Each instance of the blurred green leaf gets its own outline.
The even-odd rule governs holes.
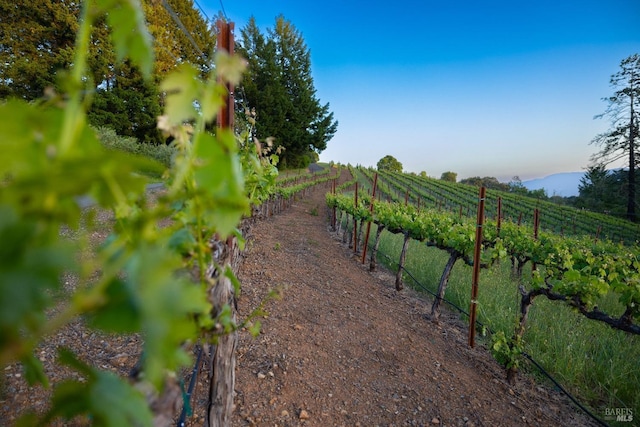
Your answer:
[[[114,278],[109,283],[105,290],[105,304],[100,306],[95,310],[88,314],[87,319],[91,327],[101,329],[108,332],[116,332],[121,333],[136,332],[140,330],[142,320],[140,306],[137,295],[126,280]]]
[[[0,278],[0,348],[13,340],[19,339],[20,335],[28,331],[34,332],[40,329],[45,322],[44,311],[51,303],[60,285],[59,279],[63,272],[72,270],[74,261],[71,243],[57,241],[57,234],[36,222],[19,218],[14,210],[7,206],[0,205]]]
[[[41,361],[34,356],[32,352],[25,357],[20,360],[22,364],[26,380],[29,385],[33,385],[37,383],[41,384],[45,387],[49,386],[48,378],[47,378]]]
[[[247,66],[246,60],[237,55],[230,55],[225,51],[217,51],[215,56],[216,72],[218,77],[236,87],[240,83],[243,74]]]
[[[205,290],[201,287],[182,278],[177,277],[175,272],[183,266],[180,255],[171,252],[162,247],[143,244],[134,253],[126,269],[127,276],[139,297],[142,314],[142,328],[145,344],[145,377],[159,388],[166,369],[174,370],[189,363],[190,358],[181,347],[184,342],[195,339],[197,330],[194,315],[208,315],[210,307]]]
[[[197,242],[194,237],[189,228],[183,227],[174,232],[169,239],[168,243],[170,248],[176,252],[181,254],[184,256],[188,255],[194,248]]]
[[[52,400],[53,407],[46,415],[43,421],[48,422],[59,416],[68,420],[79,415],[89,415],[92,420],[92,424],[96,426],[115,427],[130,425],[149,426],[153,424],[152,415],[141,392],[135,389],[124,380],[110,372],[97,370],[79,360],[70,351],[62,349],[60,353],[60,361],[80,372],[84,378],[85,382],[69,381],[62,382],[55,388]]]
[[[101,10],[107,13],[107,19],[112,31],[111,36],[115,48],[117,59],[120,62],[128,58],[138,67],[147,79],[151,76],[154,58],[152,37],[147,29],[142,7],[139,0],[93,0]]]
[[[229,143],[229,134],[221,131],[217,139],[208,134],[199,134],[194,141],[194,152],[198,162],[198,166],[194,174],[198,188],[206,194],[202,201],[206,204],[207,208],[204,217],[209,224],[215,225],[215,231],[224,237],[232,233],[237,226],[242,216],[249,209],[248,201],[244,193],[243,173],[239,158],[235,150],[235,144],[232,148]],[[231,134],[232,145],[236,143]]]
[[[165,108],[165,113],[168,118],[171,125],[175,126],[183,124],[183,122],[196,118],[198,114],[195,104],[197,100],[202,92],[202,83],[198,78],[199,72],[192,64],[182,64],[167,76],[161,84],[161,90],[166,91]]]
[[[253,337],[255,338],[256,337],[260,334],[261,326],[261,322],[258,320],[255,321],[255,322],[248,327],[248,330]]]

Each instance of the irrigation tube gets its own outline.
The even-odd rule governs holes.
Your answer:
[[[558,389],[563,393],[575,404],[589,416],[594,420],[600,425],[604,427],[610,427],[607,423],[600,419],[594,414],[592,413],[585,407],[573,396],[560,385],[544,368],[527,353],[523,351],[522,355],[535,365],[540,371],[543,374],[550,380],[551,380]]]
[[[537,369],[545,376],[565,395],[587,415],[603,427],[611,427],[607,423],[599,418],[583,405],[570,393],[566,389],[560,385],[560,383],[535,360],[534,360],[532,356],[525,352],[521,354],[536,366]],[[423,284],[416,279],[414,275],[403,266],[402,268],[405,273],[423,290],[435,297],[437,295],[429,289]],[[460,307],[444,298],[441,299],[443,301],[468,317],[470,314]],[[379,250],[378,250],[377,254],[382,255],[393,264],[400,266],[390,256]],[[478,321],[476,323],[493,335],[495,331]]]
[[[197,345],[197,356],[196,360],[191,376],[188,389],[183,399],[183,407],[179,418],[177,423],[177,427],[184,427],[186,422],[186,418],[191,409],[191,403],[190,405],[191,396],[195,387],[199,370],[203,349],[202,345]]]

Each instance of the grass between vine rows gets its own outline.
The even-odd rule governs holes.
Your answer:
[[[563,304],[550,301],[543,297],[538,297],[530,311],[525,336],[525,351],[536,360],[579,400],[593,409],[594,414],[602,418],[606,408],[632,408],[635,414],[640,412],[640,372],[637,368],[640,357],[640,339],[624,332],[613,329],[599,322],[588,319]],[[478,320],[494,332],[503,331],[508,336],[512,336],[518,317],[520,298],[516,279],[511,278],[511,266],[508,260],[487,270],[481,270],[479,282],[479,309]],[[412,240],[409,246],[405,267],[421,284],[433,292],[437,291],[439,280],[449,255],[443,251]],[[445,298],[467,311],[470,305],[472,269],[459,261],[453,269],[446,292]],[[380,255],[378,261],[395,272],[403,240],[402,234],[393,235],[385,230],[381,236],[380,251],[390,257],[391,261]],[[524,365],[523,369],[534,375],[538,375],[536,368]],[[405,275],[405,283],[419,291],[411,278]],[[605,300],[600,305],[616,305],[615,301]],[[490,339],[481,337],[483,344],[490,345]],[[375,224],[372,224],[372,236],[375,236]]]

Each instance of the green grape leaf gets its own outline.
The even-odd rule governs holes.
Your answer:
[[[33,410],[29,409],[22,415],[20,417],[15,424],[15,427],[32,427],[38,424],[38,416]]]
[[[143,394],[134,388],[124,380],[110,372],[97,370],[80,361],[70,351],[62,349],[60,353],[60,361],[65,364],[79,371],[85,377],[85,382],[69,381],[62,382],[55,388],[52,400],[53,407],[45,417],[45,422],[59,416],[68,419],[84,414],[89,415],[94,426],[117,427],[127,425],[152,426],[153,418]]]
[[[244,184],[242,168],[240,162],[239,157],[235,151],[236,147],[235,139],[229,131],[219,131],[217,138],[207,134],[199,134],[194,140],[194,153],[197,157],[198,165],[194,175],[198,188],[209,196],[204,198],[209,208],[205,214],[208,223],[214,225],[217,232],[224,238],[235,230],[242,216],[247,210],[249,206],[244,193]]]
[[[65,272],[72,270],[74,259],[72,253],[73,246],[69,242],[56,241],[58,229],[48,229],[40,224],[18,217],[12,209],[6,206],[0,205],[0,276],[0,332],[0,344],[5,345],[8,340],[19,339],[19,330],[37,331],[45,322],[44,309],[50,304],[55,293],[60,287],[59,277]]]
[[[15,179],[21,176],[31,174],[42,169],[57,152],[56,146],[63,119],[62,109],[45,109],[37,107],[24,101],[11,98],[0,105],[0,132],[0,145],[3,154],[0,158],[0,176],[5,176],[8,172]]]
[[[238,85],[247,66],[246,60],[237,55],[230,55],[225,51],[218,51],[215,55],[216,72],[218,77],[234,86]]]
[[[180,125],[184,122],[197,117],[198,113],[195,106],[195,102],[199,97],[202,91],[202,83],[198,78],[199,72],[192,64],[181,64],[178,68],[169,74],[160,85],[161,89],[166,92],[165,107],[165,113],[168,118],[170,125],[175,126]]]
[[[249,333],[255,338],[256,337],[260,334],[261,328],[261,322],[258,320],[255,321],[255,322],[251,324],[248,328]]]
[[[43,367],[42,362],[38,359],[31,353],[20,359],[23,366],[25,377],[29,385],[33,385],[39,383],[48,388],[49,383]]]
[[[121,333],[136,332],[140,330],[141,322],[141,313],[139,301],[129,282],[118,278],[113,278],[109,283],[105,290],[105,295],[106,303],[87,315],[87,319],[90,326],[109,332],[116,332]]]
[[[225,104],[225,97],[229,91],[224,86],[213,81],[211,81],[205,86],[201,101],[200,99],[203,116],[206,122],[211,122]]]
[[[121,63],[127,56],[138,67],[146,78],[150,78],[152,70],[154,59],[153,45],[152,38],[147,28],[141,4],[139,0],[94,0],[100,9],[107,13],[107,19],[112,31],[111,32],[112,41],[115,48],[117,60]]]
[[[197,330],[194,315],[208,316],[211,308],[205,291],[202,287],[176,276],[175,272],[182,267],[182,260],[180,256],[160,246],[143,244],[135,252],[126,268],[127,276],[138,295],[142,314],[142,330],[144,335],[146,359],[144,367],[145,377],[153,384],[160,388],[165,369],[174,370],[189,363],[190,359],[181,346],[184,342],[195,339]]]
[[[229,334],[235,329],[236,325],[233,317],[231,308],[228,304],[224,304],[221,310],[216,317],[216,321],[220,323],[222,326],[225,334]]]
[[[168,242],[169,246],[172,250],[177,252],[183,255],[183,256],[188,254],[193,250],[197,243],[195,238],[189,228],[183,227],[174,232],[170,237]]]

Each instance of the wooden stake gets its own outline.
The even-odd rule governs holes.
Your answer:
[[[233,35],[234,23],[230,22],[226,22],[222,19],[218,19],[216,25],[218,30],[217,49],[219,51],[225,51],[230,55],[234,55],[234,40]],[[234,122],[234,88],[229,84],[227,84],[227,93],[225,97],[225,104],[222,108],[217,118],[218,127],[223,128],[233,128]]]
[[[336,206],[334,205],[332,209],[332,230],[335,231],[336,229]],[[334,196],[336,193],[336,179],[332,180],[332,187],[331,192]]]
[[[480,190],[478,207],[477,218],[473,265],[472,288],[470,311],[469,340],[469,345],[472,349],[475,345],[475,329],[477,305],[478,287],[480,268],[480,261],[483,232],[484,212],[486,191],[485,187],[481,187]]]
[[[353,240],[353,245],[354,253],[357,253],[357,219],[355,214],[353,215],[354,219]],[[357,211],[358,199],[358,182],[356,182],[355,185],[355,192],[354,205],[355,211]]]
[[[539,209],[535,207],[534,212],[534,239],[538,241],[539,225]],[[532,271],[536,271],[537,269],[537,265],[534,261],[532,264]]]
[[[500,234],[501,229],[502,209],[502,198],[500,197],[498,197],[497,218],[497,236],[501,235]]]

